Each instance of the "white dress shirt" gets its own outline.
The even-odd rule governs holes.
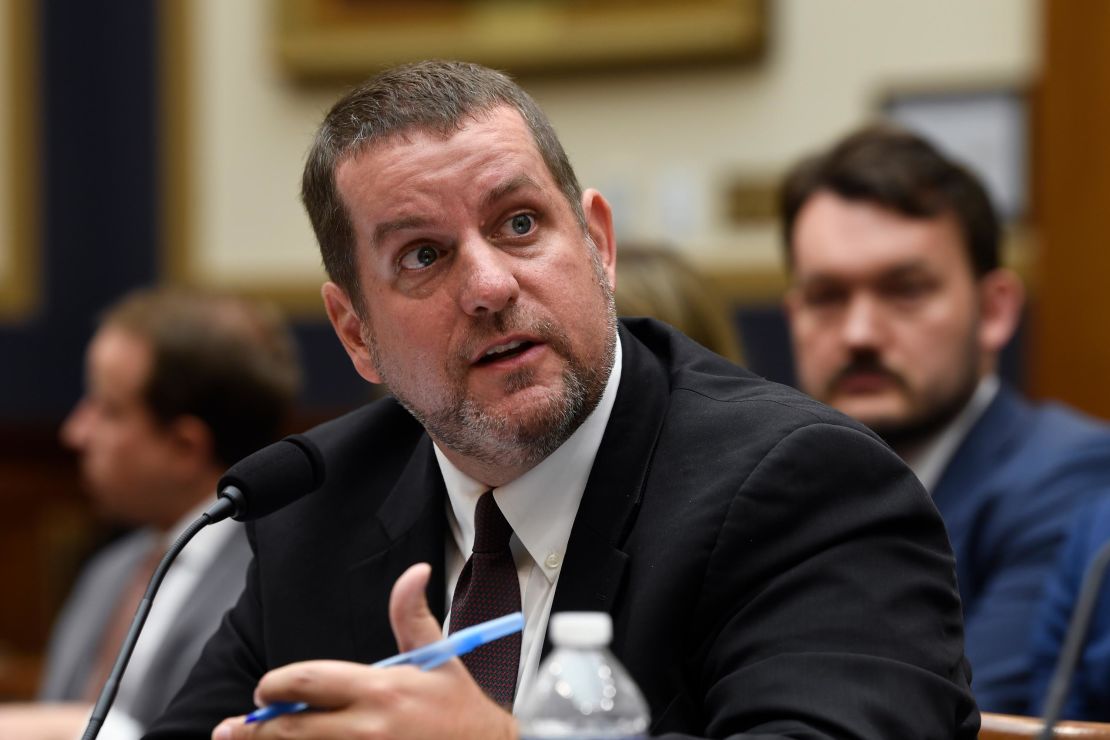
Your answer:
[[[180,611],[211,562],[223,547],[236,528],[242,525],[229,519],[201,529],[177,557],[164,579],[119,687],[115,701],[105,720],[98,737],[102,740],[138,740],[144,731],[125,710],[140,686],[147,680],[159,680],[159,677],[147,675],[152,661]],[[175,524],[174,530],[161,537],[167,549],[184,531],[194,521],[211,505],[212,501],[205,501],[189,512]]]
[[[493,491],[496,502],[513,530],[510,546],[517,569],[525,624],[523,631],[515,707],[527,693],[537,674],[553,598],[576,513],[614,404],[622,368],[622,352],[618,336],[613,368],[598,405],[577,430],[554,452],[535,467],[514,481]],[[449,530],[446,546],[446,604],[451,604],[455,585],[472,550],[475,535],[474,518],[477,500],[489,488],[458,470],[436,445],[435,451],[448,493],[447,514]],[[449,629],[449,614],[443,625],[445,635]]]

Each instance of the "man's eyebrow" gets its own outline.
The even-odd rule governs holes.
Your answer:
[[[931,274],[930,266],[923,260],[916,260],[895,266],[884,272],[881,277],[884,279],[895,279],[914,276],[918,274]]]
[[[520,189],[529,188],[541,190],[541,186],[530,176],[526,174],[520,174],[498,185],[485,194],[481,204],[484,209],[490,207],[506,196]]]
[[[430,222],[427,218],[414,215],[380,223],[375,228],[372,235],[370,247],[377,248],[386,237],[396,232],[425,226]]]
[[[925,260],[915,259],[910,261],[897,264],[884,269],[876,275],[869,276],[871,281],[881,281],[915,276],[919,274],[931,274],[930,266]],[[795,279],[794,284],[799,287],[837,285],[852,281],[851,277],[846,279],[844,275],[836,271],[820,270]]]
[[[430,223],[430,218],[414,215],[383,222],[376,226],[371,237],[371,248],[377,248],[385,238],[394,233],[405,230],[424,227]],[[530,176],[526,174],[520,174],[496,186],[484,195],[481,204],[482,208],[488,208],[504,197],[518,190],[529,188],[540,190],[541,186]]]

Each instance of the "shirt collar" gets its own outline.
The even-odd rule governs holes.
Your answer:
[[[622,350],[619,335],[616,340],[613,368],[597,406],[573,434],[554,452],[525,474],[492,492],[497,503],[513,530],[514,537],[538,565],[550,582],[554,582],[564,557],[574,519],[615,401],[622,368]],[[460,551],[467,557],[472,550],[474,537],[474,516],[477,500],[488,488],[455,467],[436,444],[434,449],[448,494],[448,518],[450,528]]]
[[[940,476],[971,428],[994,399],[1000,387],[998,375],[991,374],[981,379],[974,393],[960,413],[932,438],[904,456],[905,461],[926,488],[931,493],[939,480]]]

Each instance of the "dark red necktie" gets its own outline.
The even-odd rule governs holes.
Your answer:
[[[450,632],[521,610],[521,600],[516,568],[509,545],[512,529],[495,502],[492,491],[488,491],[479,498],[475,513],[475,537],[472,554],[463,567],[454,592],[450,618]],[[460,657],[474,679],[494,701],[504,706],[512,706],[515,693],[521,646],[521,636],[519,632],[478,648]]]
[[[149,581],[166,551],[164,545],[160,540],[153,543],[142,560],[136,564],[128,582],[119,597],[115,609],[99,638],[100,645],[97,657],[87,676],[83,698],[91,703],[96,700],[115,663],[118,652],[123,643]]]

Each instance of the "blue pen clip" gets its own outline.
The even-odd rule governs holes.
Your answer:
[[[414,665],[423,670],[431,670],[453,658],[467,653],[483,645],[522,630],[524,626],[524,617],[520,611],[456,631],[446,638],[374,663],[372,667],[380,668],[403,665]],[[246,723],[262,722],[285,714],[301,712],[310,708],[306,702],[276,702],[253,711],[244,718]]]

